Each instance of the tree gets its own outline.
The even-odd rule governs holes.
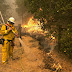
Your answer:
[[[60,50],[63,52],[66,50],[65,54],[69,54],[71,57],[72,55],[71,51],[72,53],[72,46],[70,45],[72,41],[71,42],[72,38],[72,32],[71,34],[72,30],[71,27],[72,27],[71,23],[72,25],[72,0],[25,0],[26,6],[29,12],[31,12],[34,16],[36,18],[42,20],[40,21],[44,21],[46,18],[47,23],[45,24],[44,25],[45,28],[49,28],[50,27],[51,29],[51,26],[56,27],[52,29],[55,29],[55,31],[57,26],[57,32],[59,33],[57,33],[59,49]]]
[[[72,48],[71,44],[72,36],[71,38],[72,34],[71,31],[72,33],[72,27],[71,29],[72,25],[71,26],[72,23],[72,0],[17,0],[18,8],[19,6],[18,11],[21,11],[18,13],[22,13],[23,12],[22,16],[24,13],[22,10],[24,10],[25,7],[27,11],[32,13],[34,17],[35,18],[39,20],[41,21],[39,22],[43,22],[43,24],[44,28],[42,29],[46,29],[46,28],[50,29],[51,32],[56,31],[56,35],[58,38],[58,49],[68,55],[69,53],[69,56],[72,56],[72,52],[71,54],[72,50]],[[51,28],[52,27],[54,28]]]

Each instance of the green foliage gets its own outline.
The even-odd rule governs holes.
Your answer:
[[[72,0],[16,0],[19,7],[18,11],[22,11],[20,10],[24,9],[24,4],[26,6],[27,10],[27,11],[31,12],[34,16],[35,18],[40,19],[43,24],[45,30],[46,29],[48,28],[52,34],[53,31],[56,31],[56,35],[54,35],[58,37],[59,50],[63,52],[66,52],[64,53],[71,56],[72,55],[71,51],[72,53],[72,44],[71,46],[72,42],[72,36],[71,38],[72,34]],[[51,26],[55,27],[52,29]],[[45,24],[45,19],[47,21]]]
[[[60,50],[70,57],[71,59],[72,57],[72,28],[69,29],[68,27],[68,29],[63,31],[63,35],[61,39],[60,40],[61,46]],[[70,25],[72,26],[71,23]]]
[[[51,26],[55,26],[58,28],[55,29],[54,27],[51,31],[50,29],[50,32],[53,33],[53,31],[57,31],[58,33],[57,34],[59,35],[57,35],[60,46],[59,44],[60,47],[59,48],[60,51],[65,52],[65,54],[72,56],[72,44],[71,46],[72,42],[72,36],[71,38],[72,34],[72,24],[71,26],[72,20],[72,1],[70,0],[27,0],[25,1],[29,3],[28,7],[29,13],[30,11],[33,15],[34,13],[34,17],[40,19],[44,18],[45,19],[47,20],[47,24],[44,25],[44,28],[50,28],[51,30]]]

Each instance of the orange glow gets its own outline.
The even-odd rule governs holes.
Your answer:
[[[38,32],[43,31],[41,28],[40,21],[37,21],[37,19],[34,19],[34,21],[32,16],[29,20],[27,25],[23,25],[21,26],[27,29],[27,32]]]
[[[39,8],[41,12],[42,10],[43,12],[42,8]]]

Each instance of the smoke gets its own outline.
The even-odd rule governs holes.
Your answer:
[[[17,12],[16,11],[17,6],[15,4],[15,0],[5,0],[7,5],[11,6],[10,7],[8,10],[8,14],[6,14],[10,16],[8,17],[14,17],[16,21],[15,24],[15,25],[20,24],[22,23],[20,22],[22,22],[20,17],[19,17]]]
[[[31,17],[32,17],[32,14],[27,12],[25,12],[23,16],[24,19],[22,20],[24,20],[23,23],[24,24],[26,25]]]
[[[23,21],[23,24],[27,24],[27,22],[28,22],[30,17],[32,17],[32,14],[27,12],[26,10],[23,15],[23,20],[22,22],[22,17],[20,17],[16,11],[17,6],[15,2],[15,0],[4,0],[6,1],[6,5],[7,4],[11,7],[8,9],[8,13],[9,17],[14,17],[16,21],[15,24],[15,25],[20,24],[22,24]]]

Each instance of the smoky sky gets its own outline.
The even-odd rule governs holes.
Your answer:
[[[15,0],[5,0],[7,5],[11,6],[10,7],[8,10],[8,12],[10,15],[10,17],[14,17],[15,19],[15,25],[20,24],[21,24],[21,19],[16,11],[17,5],[15,4]]]
[[[15,2],[15,0],[4,0],[6,1],[6,5],[7,3],[10,7],[8,10],[8,11],[10,15],[10,16],[14,17],[16,21],[15,25],[22,24],[22,17],[20,17],[16,11],[17,6]],[[29,14],[26,10],[23,15],[23,24],[27,24],[28,21],[31,16],[32,16],[30,12]]]

